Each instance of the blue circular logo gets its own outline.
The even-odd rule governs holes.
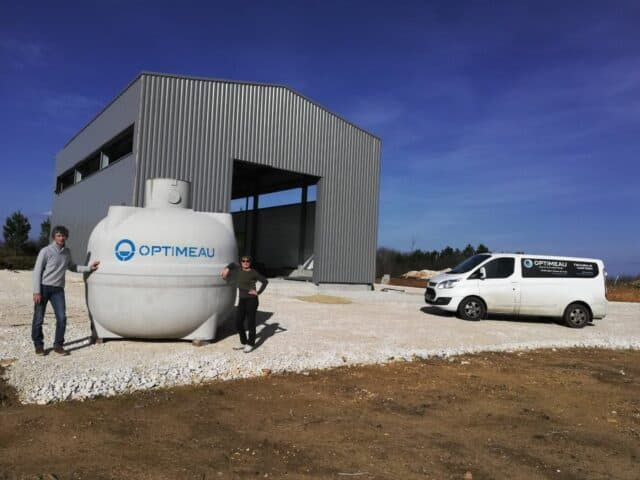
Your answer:
[[[523,263],[526,268],[532,268],[533,266],[533,261],[530,259],[525,259]]]
[[[122,239],[116,244],[115,249],[115,255],[118,260],[123,261],[128,261],[134,256],[135,252],[135,245],[131,240],[127,239]]]

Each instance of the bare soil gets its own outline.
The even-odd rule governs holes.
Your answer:
[[[607,299],[610,301],[635,302],[640,302],[640,288],[636,286],[628,284],[624,284],[626,285],[614,286],[609,285],[607,289]]]
[[[0,383],[0,479],[27,478],[68,479],[215,479],[219,478],[384,479],[543,479],[638,479],[640,470],[640,351],[576,349],[507,353],[486,353],[446,359],[433,359],[287,375],[268,375],[255,379],[215,383],[205,386],[156,391],[122,397],[42,406],[19,406],[10,388]]]

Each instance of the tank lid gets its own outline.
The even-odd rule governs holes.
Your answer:
[[[182,180],[165,178],[146,179],[145,185],[144,208],[190,208],[191,204],[190,191],[190,182]]]

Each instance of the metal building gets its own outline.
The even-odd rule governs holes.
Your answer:
[[[372,284],[374,280],[379,196],[380,157],[380,139],[284,86],[189,77],[143,72],[90,122],[76,134],[56,156],[55,185],[52,224],[64,224],[72,230],[69,242],[76,261],[81,262],[92,227],[106,214],[109,205],[142,206],[145,179],[157,177],[178,178],[192,182],[192,206],[195,210],[229,212],[231,199],[252,197],[257,208],[260,194],[301,187],[300,229],[300,259],[310,249],[314,254],[313,283]],[[305,193],[309,185],[316,185],[313,235],[305,235],[306,210]],[[253,251],[261,239],[254,234],[249,243]],[[259,222],[259,211],[253,213],[252,222]],[[313,246],[305,244],[305,237],[312,237]]]

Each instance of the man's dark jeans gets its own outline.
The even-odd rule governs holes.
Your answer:
[[[64,288],[44,285],[41,285],[41,294],[42,298],[40,304],[34,304],[34,312],[32,326],[32,339],[36,347],[44,345],[44,338],[42,328],[44,320],[46,305],[50,301],[53,307],[56,319],[56,325],[54,347],[59,346],[63,346],[66,327],[66,308]]]

